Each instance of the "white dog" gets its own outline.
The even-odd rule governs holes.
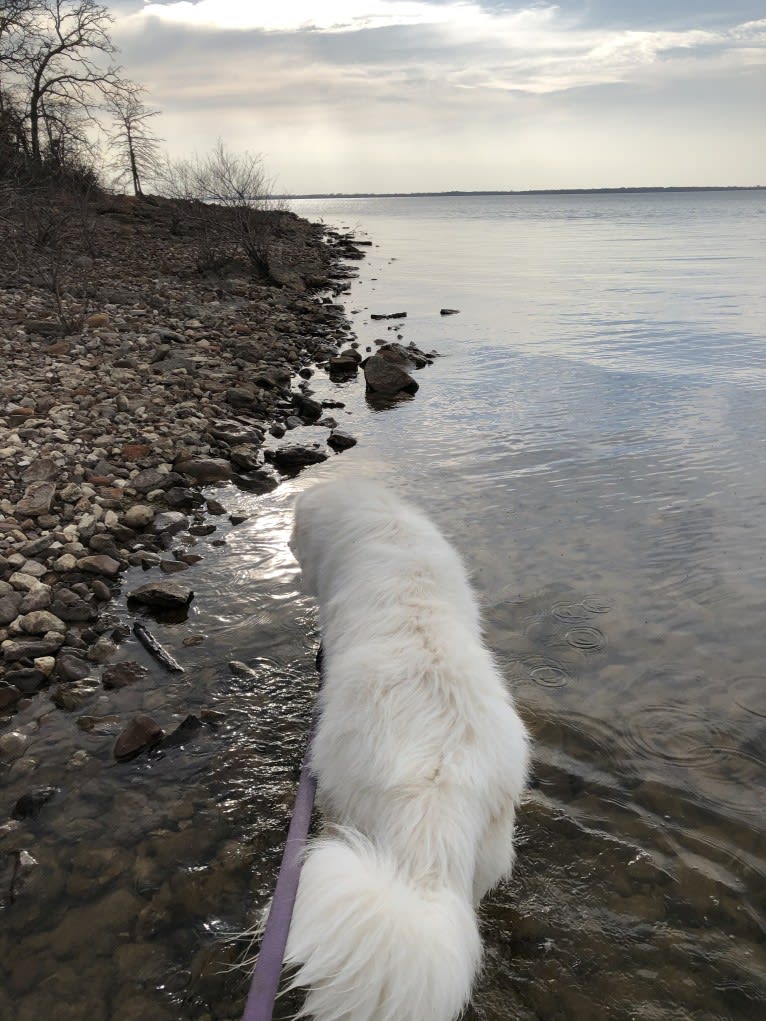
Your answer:
[[[301,565],[305,589],[319,600],[325,679],[320,695],[320,720],[312,755],[325,834],[310,845],[303,867],[285,961],[298,969],[293,985],[309,988],[302,1014],[323,1021],[453,1021],[468,1001],[482,955],[475,908],[485,893],[512,871],[514,814],[526,782],[529,739],[482,637],[478,607],[459,557],[432,523],[382,486],[368,482],[343,480],[316,486],[298,498],[291,546]]]

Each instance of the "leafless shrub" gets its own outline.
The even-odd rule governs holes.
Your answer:
[[[65,334],[81,332],[87,316],[92,309],[95,290],[92,274],[93,259],[96,253],[93,215],[89,201],[79,190],[62,189],[60,185],[19,188],[7,186],[0,191],[0,216],[6,227],[6,243],[0,253],[0,262],[9,279],[19,282],[29,282],[46,290],[51,295],[51,309]]]
[[[216,268],[242,255],[246,257],[256,275],[265,280],[270,279],[269,258],[274,235],[274,214],[280,207],[272,197],[273,185],[264,168],[262,156],[250,153],[231,153],[220,140],[211,153],[184,160],[166,160],[159,175],[160,190],[168,197],[180,200],[184,204],[177,207],[180,214],[184,211],[193,222],[198,236],[199,257],[198,263],[200,270]]]

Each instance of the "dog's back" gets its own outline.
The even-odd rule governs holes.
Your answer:
[[[325,658],[320,723],[311,757],[327,822],[343,827],[336,836],[323,838],[309,853],[303,871],[287,958],[300,966],[297,983],[311,986],[306,1011],[322,1021],[451,1021],[467,1001],[481,950],[472,905],[512,867],[514,812],[525,782],[528,752],[525,730],[481,637],[479,612],[459,557],[435,527],[421,514],[375,483],[343,481],[314,487],[297,502],[293,545],[310,591],[318,597]]]

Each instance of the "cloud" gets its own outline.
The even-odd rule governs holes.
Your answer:
[[[467,187],[519,187],[656,183],[735,183],[762,178],[763,155],[758,155],[757,77],[766,63],[766,20],[714,19],[704,1],[705,22],[681,15],[681,0],[665,0],[666,20],[645,25],[641,3],[620,5],[638,11],[636,24],[597,24],[593,17],[599,1],[515,4],[412,0],[337,0],[326,5],[294,0],[272,5],[231,0],[146,4],[139,10],[122,0],[114,32],[129,73],[148,86],[152,102],[165,110],[161,132],[175,153],[206,147],[223,135],[232,145],[266,152],[284,188],[296,190],[374,190]]]
[[[142,16],[155,17],[167,22],[206,28],[287,32],[303,31],[336,32],[355,31],[399,25],[415,25],[427,23],[459,23],[474,16],[479,7],[473,3],[454,2],[440,6],[417,0],[332,0],[319,4],[311,0],[281,0],[273,6],[248,0],[199,0],[195,3],[183,0],[167,3],[147,3]]]

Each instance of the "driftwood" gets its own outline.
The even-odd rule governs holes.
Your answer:
[[[180,673],[185,672],[183,667],[175,660],[149,632],[144,625],[139,622],[135,622],[133,626],[133,632],[146,649],[169,671]]]

